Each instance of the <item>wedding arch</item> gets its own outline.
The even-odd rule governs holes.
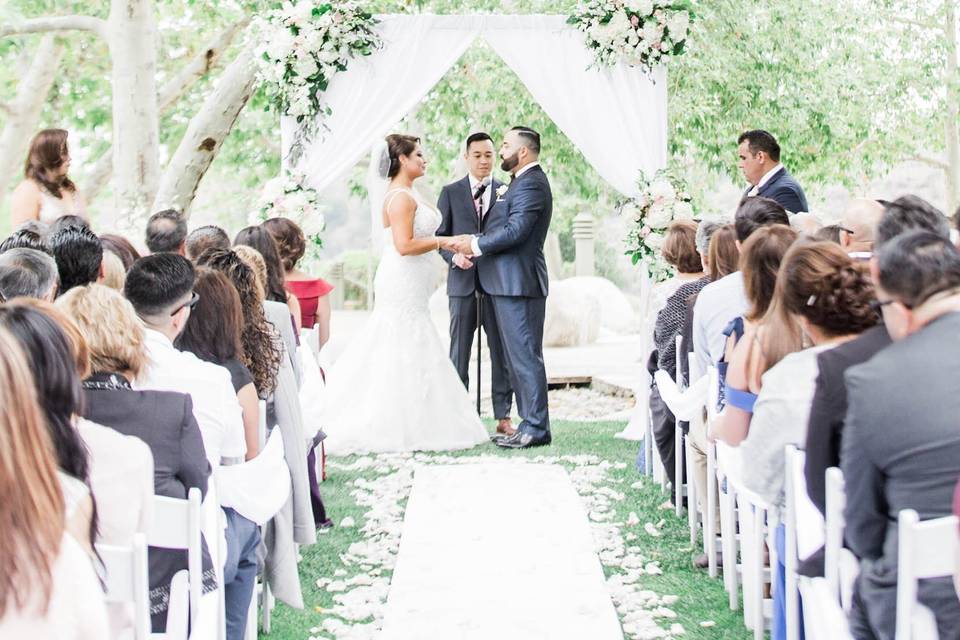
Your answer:
[[[623,63],[598,68],[583,41],[583,35],[559,15],[380,15],[377,28],[384,45],[370,56],[352,61],[348,69],[334,76],[323,98],[330,112],[322,117],[322,125],[284,116],[281,120],[281,144],[286,167],[304,173],[311,186],[319,191],[341,177],[368,153],[372,142],[386,134],[423,99],[474,42],[482,38],[516,74],[544,110],[606,182],[627,197],[638,195],[637,179],[665,167],[667,155],[667,96],[665,68],[659,67],[649,74]],[[304,145],[295,163],[288,162],[293,141],[312,127],[320,132]],[[503,123],[504,127],[523,123]]]

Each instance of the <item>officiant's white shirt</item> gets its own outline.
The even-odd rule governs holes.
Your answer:
[[[481,197],[482,211],[484,215],[489,212],[493,190],[492,175],[489,177],[491,181]],[[468,173],[471,195],[473,197],[482,181],[471,174]]]
[[[753,187],[748,194],[750,196],[755,196],[759,194],[759,190],[784,166],[780,163],[777,163],[773,168],[762,176],[758,184]]]
[[[539,162],[535,161],[523,167],[514,174],[513,179],[514,181],[524,173],[535,166],[539,166]],[[481,256],[482,254],[479,247],[478,238],[480,236],[474,236],[471,241],[471,248],[474,256]]]

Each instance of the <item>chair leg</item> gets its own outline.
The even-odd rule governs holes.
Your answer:
[[[735,493],[728,482],[727,490],[720,493],[721,522],[721,541],[724,581],[728,594],[730,610],[735,611],[739,608],[739,584],[737,562],[737,554]]]
[[[690,534],[690,541],[691,547],[695,547],[697,542],[698,525],[702,520],[699,503],[701,498],[698,494],[694,477],[695,471],[691,449],[692,445],[689,436],[683,436],[684,467],[686,471],[686,489],[688,516],[688,523]]]
[[[716,464],[716,457],[715,448],[710,444],[707,453],[707,476],[706,495],[703,499],[706,513],[703,518],[704,542],[705,552],[708,558],[708,569],[710,577],[717,578],[718,570],[716,555],[717,547],[717,535],[720,533],[715,530],[716,526],[718,506]]]

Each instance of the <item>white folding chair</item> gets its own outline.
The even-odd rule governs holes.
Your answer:
[[[319,340],[320,334],[320,327],[319,323],[315,323],[312,328],[302,328],[300,334],[301,342],[307,344],[313,352],[315,357],[318,357],[321,349]]]
[[[849,630],[847,618],[825,578],[814,578],[800,583],[800,590],[804,603],[804,632],[806,640],[853,640]]]
[[[736,487],[737,517],[740,529],[740,542],[742,562],[744,621],[747,628],[752,630],[755,640],[763,640],[768,624],[772,619],[772,600],[764,597],[764,586],[771,582],[771,576],[777,561],[775,548],[771,534],[777,528],[769,505],[756,494],[733,481]],[[769,552],[769,569],[764,567],[764,542]],[[732,481],[728,475],[728,485]]]
[[[190,489],[186,500],[154,495],[152,527],[147,536],[147,541],[150,546],[162,548],[187,550],[188,560],[188,580],[187,599],[189,606],[189,622],[191,630],[195,628],[200,608],[200,599],[202,592],[201,496],[199,489],[195,487]],[[183,603],[174,601],[174,591],[171,587],[170,602],[170,612],[173,613],[175,607],[182,607]],[[168,625],[167,637],[179,637],[171,635],[171,630]],[[182,637],[186,639],[186,629],[184,628]]]
[[[145,534],[139,533],[134,535],[131,546],[127,547],[102,544],[97,544],[96,549],[104,565],[105,572],[106,602],[119,604],[131,609],[133,616],[132,639],[137,640],[147,640],[150,636],[151,624],[150,615],[147,545]]]
[[[786,506],[784,522],[785,528],[785,592],[787,640],[799,640],[800,630],[799,584],[807,579],[802,577],[797,573],[801,554],[806,557],[825,544],[825,523],[819,512],[810,500],[807,491],[804,473],[805,453],[792,444],[785,447],[785,498]]]
[[[957,527],[959,519],[954,515],[920,522],[918,513],[911,509],[903,509],[898,515],[898,559],[896,625],[896,640],[904,640],[936,638],[936,624],[930,629],[930,615],[923,613],[924,607],[917,601],[919,580],[924,579],[952,576],[956,567],[956,556],[958,545]],[[917,634],[915,627],[925,628],[923,637]]]

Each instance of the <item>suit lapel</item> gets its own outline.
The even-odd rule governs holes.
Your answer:
[[[488,187],[490,191],[489,198],[489,205],[483,212],[483,214],[480,219],[480,230],[482,231],[485,224],[497,202],[497,191],[503,183],[495,178],[492,178],[491,183]]]
[[[786,167],[782,166],[779,170],[771,176],[763,186],[758,189],[758,195],[762,195],[766,192],[778,181],[779,181],[786,171]]]
[[[476,220],[476,209],[473,203],[471,187],[470,186],[469,174],[460,181],[459,180],[462,205],[466,214],[473,217],[470,219]]]

